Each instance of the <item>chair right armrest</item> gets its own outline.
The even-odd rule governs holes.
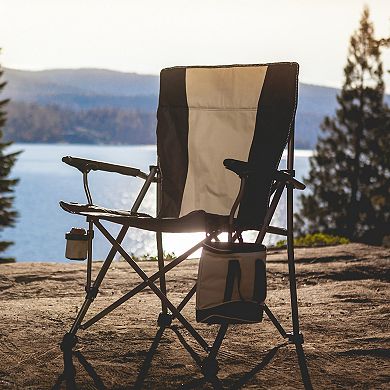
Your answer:
[[[225,159],[223,163],[225,167],[235,173],[241,178],[250,176],[259,173],[261,170],[251,165],[247,162],[242,161],[233,159]],[[281,171],[277,170],[275,174],[275,180],[277,181],[291,184],[295,189],[303,190],[307,187],[303,183],[294,178],[289,172],[285,171]]]
[[[279,169],[276,173],[276,180],[280,182],[285,182],[290,184],[296,189],[300,190],[304,190],[306,187],[306,185],[293,177],[291,174],[286,171],[279,171]]]
[[[225,159],[223,162],[225,168],[237,174],[240,178],[247,177],[253,174],[256,174],[257,169],[253,167],[247,162],[242,161],[233,159]]]

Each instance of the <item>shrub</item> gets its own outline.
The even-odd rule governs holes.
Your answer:
[[[134,261],[158,261],[158,257],[157,255],[153,256],[151,254],[147,253],[143,255],[139,256],[135,255],[134,253],[130,253],[130,255]],[[163,257],[165,261],[169,261],[175,259],[176,257],[175,253],[173,252],[165,252],[164,250]]]
[[[339,236],[335,236],[322,233],[316,233],[312,234],[307,234],[303,236],[294,239],[294,246],[299,247],[314,247],[335,245],[346,244],[350,242],[347,238]],[[286,240],[282,240],[277,242],[275,246],[279,248],[284,247],[288,244]]]

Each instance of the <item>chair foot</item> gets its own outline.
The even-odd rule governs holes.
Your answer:
[[[201,370],[206,379],[208,378],[212,378],[216,376],[219,370],[219,366],[217,360],[214,358],[210,357],[206,357],[203,361],[201,366]]]
[[[304,342],[303,334],[299,332],[298,334],[294,334],[293,332],[286,332],[289,343],[296,344],[303,344]]]
[[[66,333],[63,338],[62,342],[60,344],[60,350],[64,352],[71,351],[76,344],[77,344],[78,340],[76,335],[70,333]]]
[[[157,321],[158,326],[161,327],[165,328],[170,326],[172,322],[172,314],[165,313],[161,312],[163,313],[160,313],[158,318]]]

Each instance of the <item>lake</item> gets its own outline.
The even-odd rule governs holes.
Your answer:
[[[112,146],[48,144],[13,144],[8,151],[23,150],[12,171],[12,176],[21,179],[16,188],[14,208],[20,213],[14,228],[5,228],[1,235],[1,240],[10,240],[16,242],[2,255],[15,257],[17,261],[46,261],[60,262],[69,261],[64,257],[65,243],[64,235],[72,227],[86,227],[85,218],[64,212],[59,206],[59,200],[86,203],[82,182],[82,174],[77,170],[61,162],[61,157],[68,155],[134,166],[148,173],[149,165],[156,164],[156,146]],[[143,182],[142,179],[123,176],[115,173],[93,172],[88,175],[94,203],[111,208],[130,209]],[[125,249],[138,255],[156,254],[154,233],[131,229],[123,244]],[[180,235],[180,240],[177,234],[163,234],[164,251],[179,254],[204,237],[202,233]],[[296,174],[298,179],[308,174],[310,151],[297,149],[295,161]],[[99,260],[104,259],[110,247],[96,229],[94,243],[94,259]],[[155,205],[155,189],[151,188],[139,211],[154,215]],[[285,226],[285,203],[281,203],[272,223],[281,226]],[[265,244],[270,244],[284,237],[267,235]],[[116,225],[107,223],[106,225],[114,235],[120,229]],[[297,208],[299,205],[297,190],[294,201]],[[254,231],[246,234],[249,239],[254,237]],[[285,167],[285,158],[282,159],[281,168]]]

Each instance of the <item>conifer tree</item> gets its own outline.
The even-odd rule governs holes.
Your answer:
[[[305,181],[312,193],[301,196],[302,208],[297,221],[302,231],[313,232],[317,231],[345,236],[354,241],[361,241],[374,244],[381,244],[384,237],[390,234],[390,128],[389,111],[384,102],[384,88],[380,41],[374,39],[374,28],[369,16],[369,11],[367,7],[363,11],[358,30],[352,35],[348,52],[347,63],[344,69],[344,83],[337,100],[339,105],[334,118],[326,117],[321,126],[322,134],[318,142],[314,156],[310,160],[310,175]]]
[[[2,130],[6,121],[6,111],[5,109],[9,99],[2,99],[0,102],[0,230],[2,230],[6,227],[13,226],[17,216],[17,212],[12,208],[14,199],[12,195],[15,186],[18,180],[9,178],[10,172],[17,158],[17,155],[21,152],[7,153],[6,149],[13,143],[3,141],[3,134]],[[10,241],[0,241],[0,253],[6,250],[14,242]],[[7,82],[2,81],[3,71],[0,66],[0,95]],[[0,257],[0,263],[14,261],[14,258],[8,258]]]

